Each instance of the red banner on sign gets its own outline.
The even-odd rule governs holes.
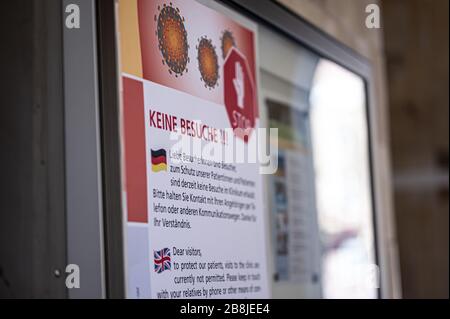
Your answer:
[[[124,146],[125,150],[125,185],[127,196],[127,203],[128,221],[146,223],[148,222],[147,205],[147,188],[145,136],[145,126],[143,92],[143,83],[126,77],[122,77],[123,81],[123,89],[124,95],[123,99],[124,133],[125,142]]]

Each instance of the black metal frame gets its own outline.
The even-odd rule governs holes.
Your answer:
[[[106,298],[125,298],[125,273],[123,253],[124,249],[121,192],[121,183],[119,113],[119,101],[118,70],[116,34],[115,7],[113,0],[107,1],[97,1],[97,28],[99,76],[99,94],[102,160],[104,225],[105,271]]]
[[[232,8],[256,21],[275,29],[297,42],[323,57],[331,60],[368,80],[371,74],[371,69],[369,61],[355,51],[341,43],[294,13],[287,8],[272,0],[215,0]]]
[[[121,298],[125,296],[123,250],[121,200],[120,156],[118,112],[119,101],[117,64],[116,45],[114,0],[103,1],[97,1],[98,40],[100,89],[100,98],[102,137],[102,151],[104,199],[105,246],[107,297]],[[333,61],[360,76],[364,79],[366,85],[367,99],[368,146],[369,150],[371,187],[376,263],[379,264],[379,254],[378,250],[374,178],[373,165],[372,135],[370,117],[370,110],[373,105],[368,85],[372,82],[371,67],[369,61],[357,53],[321,31],[276,2],[269,0],[215,0],[256,21],[272,28],[296,42],[323,57]],[[378,295],[381,296],[381,288]]]

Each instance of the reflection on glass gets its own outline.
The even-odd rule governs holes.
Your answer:
[[[317,285],[319,280],[315,251],[319,246],[314,244],[318,238],[316,230],[315,215],[313,200],[310,174],[311,166],[311,154],[308,140],[307,123],[308,119],[307,114],[288,104],[267,98],[266,102],[270,127],[278,129],[278,170],[269,180],[270,191],[272,195],[271,216],[274,245],[274,278],[275,282],[294,283],[300,285]],[[314,297],[312,293],[307,295]]]
[[[377,298],[377,268],[375,264],[375,258],[369,163],[365,87],[362,78],[327,60],[321,60],[316,69],[311,94],[311,127],[314,158],[316,193],[319,226],[322,244],[322,290],[325,298]]]

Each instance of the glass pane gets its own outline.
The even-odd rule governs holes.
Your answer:
[[[369,159],[369,150],[365,82],[357,75],[268,29],[260,27],[260,52],[261,85],[268,126],[278,128],[278,172],[268,178],[268,191],[269,217],[272,241],[271,254],[273,281],[273,297],[278,298],[376,298],[378,271],[376,266]]]
[[[377,298],[376,287],[377,270],[375,263],[373,224],[369,161],[368,129],[367,124],[365,86],[361,78],[332,62],[322,59],[316,68],[311,94],[311,125],[314,154],[315,179],[318,217],[322,246],[322,289],[325,298]]]

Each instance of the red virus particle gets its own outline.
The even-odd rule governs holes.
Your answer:
[[[236,45],[234,37],[231,31],[225,30],[222,35],[221,42],[221,46],[223,59],[225,59],[228,53],[232,47],[236,47]]]
[[[196,48],[198,53],[197,57],[198,61],[199,70],[201,75],[201,79],[204,83],[205,87],[212,89],[218,85],[219,73],[218,57],[216,53],[216,49],[211,40],[205,37],[199,38],[199,42]]]
[[[175,74],[175,77],[182,76],[184,72],[188,72],[187,65],[189,62],[189,55],[188,57],[189,47],[187,39],[187,34],[184,23],[185,19],[180,14],[179,8],[174,8],[171,3],[168,5],[164,4],[162,8],[158,6],[159,15],[154,17],[154,18],[157,23],[157,27],[156,34],[158,38],[159,49],[163,57],[162,63],[168,66],[170,74]]]

